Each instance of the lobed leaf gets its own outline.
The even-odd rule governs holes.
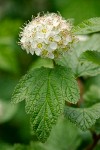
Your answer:
[[[60,67],[58,66],[53,69],[54,68],[40,68],[32,70],[26,75],[22,78],[17,86],[14,91],[12,99],[12,103],[17,103],[23,101],[21,100],[25,100],[26,106],[25,105],[26,111],[26,113],[30,114],[31,121],[31,125],[32,129],[40,140],[44,142],[47,138],[49,135],[53,124],[55,124],[60,114],[62,114],[64,109],[65,100],[71,103],[77,103],[77,102],[79,99],[79,91],[77,83],[75,79],[72,71],[68,68]]]
[[[73,28],[74,35],[75,34],[87,34],[91,33],[98,32],[100,31],[100,17],[95,17],[97,18],[92,18],[84,21],[78,25]]]
[[[100,118],[100,103],[98,103],[88,108],[74,108],[66,106],[65,111],[64,110],[65,117],[66,117],[72,122],[77,125],[77,126],[83,130],[86,130],[92,127],[92,125],[94,125],[96,121],[96,120]]]

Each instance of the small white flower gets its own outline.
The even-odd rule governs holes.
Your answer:
[[[23,49],[26,49],[27,53],[31,53],[33,55],[34,53],[39,56],[43,57],[47,57],[51,59],[53,59],[57,57],[69,49],[70,49],[71,43],[73,43],[75,41],[76,37],[72,35],[71,30],[72,27],[70,23],[64,19],[59,15],[54,13],[50,13],[52,14],[48,14],[41,16],[38,15],[38,16],[26,25],[20,35],[21,35],[21,37],[20,42]]]
[[[56,50],[57,48],[57,43],[56,42],[52,42],[50,43],[50,47],[52,50]]]

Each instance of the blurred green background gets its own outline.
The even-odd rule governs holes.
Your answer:
[[[25,115],[24,106],[24,102],[17,106],[11,106],[10,104],[11,96],[15,86],[20,78],[20,77],[26,73],[28,69],[35,65],[38,59],[36,56],[32,56],[24,51],[18,46],[19,36],[20,29],[27,20],[31,20],[31,15],[35,16],[40,12],[55,12],[59,11],[63,17],[68,18],[74,18],[74,23],[77,24],[81,22],[82,20],[87,19],[92,17],[96,17],[100,16],[100,0],[0,0],[0,145],[2,145],[2,143],[14,144],[15,143],[22,143],[26,144],[30,142],[30,140],[36,140],[35,136],[30,135],[30,130],[29,117]]]

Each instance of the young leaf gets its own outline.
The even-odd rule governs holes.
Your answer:
[[[82,54],[80,57],[80,59],[84,61],[85,60],[92,62],[98,65],[100,65],[100,52],[94,51],[90,51],[88,50],[83,53]]]
[[[79,91],[77,83],[73,75],[72,71],[68,68],[60,67],[58,66],[53,69],[54,68],[40,68],[32,70],[26,75],[23,77],[15,89],[12,99],[13,104],[14,103],[17,103],[23,100],[27,101],[26,102],[26,113],[31,114],[31,125],[33,130],[41,141],[45,141],[49,135],[50,132],[53,124],[55,124],[57,119],[58,119],[59,115],[63,113],[64,106],[65,100],[71,103],[77,103],[77,102],[79,99]]]
[[[65,111],[64,110],[65,117],[66,117],[72,122],[77,125],[77,126],[83,130],[85,130],[91,128],[94,123],[95,125],[96,120],[100,118],[100,103],[98,103],[88,108],[74,108],[66,106]]]
[[[73,32],[76,34],[87,34],[91,33],[98,32],[100,31],[100,17],[95,17],[97,18],[92,18],[84,21],[78,25],[73,28]]]

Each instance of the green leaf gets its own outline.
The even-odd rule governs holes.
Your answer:
[[[100,134],[100,117],[96,122],[94,126],[92,128],[93,132],[94,131],[98,134]]]
[[[92,125],[94,125],[96,121],[96,120],[100,118],[100,103],[98,103],[88,108],[74,108],[66,106],[64,114],[65,114],[65,118],[66,117],[72,122],[77,125],[77,126],[83,130],[86,130],[92,127]]]
[[[84,106],[87,107],[88,107],[95,104],[100,102],[100,75],[98,75],[87,79],[85,82],[85,90],[83,94],[83,98]]]
[[[79,91],[77,83],[73,75],[72,71],[68,68],[60,67],[58,66],[53,69],[54,68],[40,68],[32,70],[26,75],[21,79],[19,83],[15,89],[12,99],[13,104],[14,103],[17,103],[24,100],[26,101],[26,113],[31,114],[31,125],[33,130],[36,134],[39,139],[43,141],[45,141],[49,135],[50,132],[53,124],[55,124],[57,119],[58,119],[59,115],[63,113],[64,106],[65,102],[65,100],[72,103],[77,103],[77,102],[79,99]]]
[[[89,78],[88,79],[87,81],[86,79],[85,86],[86,91],[89,90],[92,85],[95,86],[97,86],[100,90],[100,73],[99,75]]]
[[[82,61],[86,60],[94,63],[98,65],[100,65],[100,52],[94,51],[88,51],[90,50],[87,51],[83,53],[82,54],[80,57],[81,61]]]
[[[51,59],[43,58],[38,58],[37,60],[33,62],[31,67],[32,69],[35,68],[45,67],[49,68],[53,68],[53,61]]]
[[[76,72],[77,70],[76,75],[79,76],[95,76],[99,74],[100,74],[100,66],[88,61],[80,62],[82,61],[80,61],[77,67],[77,68]]]
[[[75,34],[87,34],[91,33],[98,32],[100,31],[100,17],[95,17],[97,18],[92,18],[84,21],[78,25],[73,28],[74,35]]]
[[[75,126],[68,120],[62,117],[60,118],[59,119],[56,125],[57,126],[54,126],[51,132],[50,136],[45,144],[46,145],[48,150],[76,150],[81,142],[82,140],[81,136],[80,135],[79,129]]]
[[[100,102],[100,87],[95,85],[91,85],[89,89],[90,90],[88,90],[84,93],[83,98],[85,103],[83,103],[87,106],[93,105],[94,104],[98,102]]]
[[[83,41],[75,44],[72,49],[72,50],[69,51],[64,55],[60,59],[56,60],[56,63],[62,66],[68,67],[72,69],[74,73],[77,77],[80,76],[94,76],[98,74],[100,74],[100,65],[95,64],[86,60],[82,61],[80,61],[80,56],[81,56],[83,52],[87,51],[88,49],[92,51],[94,50],[100,52],[100,34],[96,34],[92,36],[90,36],[90,37],[87,41]]]

